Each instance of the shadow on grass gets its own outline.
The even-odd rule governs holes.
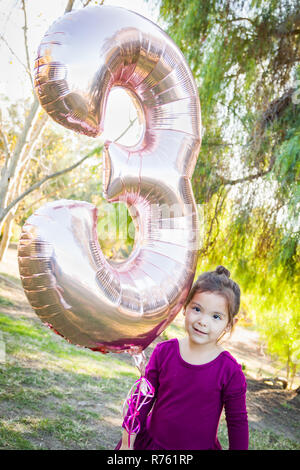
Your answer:
[[[65,449],[113,449],[121,436],[122,406],[128,391],[138,376],[137,369],[120,355],[104,355],[71,345],[41,324],[30,319],[17,320],[8,315],[0,314],[0,329],[6,345],[6,362],[0,366],[0,449],[26,449],[30,448]]]
[[[72,345],[48,329],[38,320],[25,318],[17,319],[8,314],[0,314],[0,329],[6,348],[6,362],[0,365],[0,449],[113,449],[121,436],[122,406],[128,391],[138,376],[138,372],[129,356],[125,354],[109,354],[105,355]],[[250,435],[250,449],[297,449],[296,443],[268,431],[252,429]],[[223,449],[228,448],[228,443],[226,423],[223,414],[218,435]],[[257,381],[251,381],[249,385],[249,391],[254,394]],[[263,396],[258,389],[257,398],[261,407]],[[146,357],[150,356],[154,343],[146,351]]]

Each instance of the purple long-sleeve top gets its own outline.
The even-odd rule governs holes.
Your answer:
[[[136,437],[134,449],[198,450],[221,449],[217,436],[219,422],[223,406],[225,409],[225,416],[228,428],[229,450],[248,450],[248,423],[246,405],[246,381],[241,367],[228,351],[223,351],[213,360],[203,365],[194,365],[185,361],[180,354],[179,343],[177,339],[172,339],[158,344],[153,352],[146,368],[145,376],[155,388],[155,395],[153,399],[142,407],[138,416],[141,426],[140,432]]]

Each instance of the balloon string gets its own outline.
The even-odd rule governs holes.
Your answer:
[[[131,388],[125,401],[123,407],[124,422],[124,426],[128,434],[128,447],[130,447],[130,441],[131,435],[136,434],[140,431],[140,423],[137,417],[140,413],[140,410],[144,404],[148,403],[154,396],[155,389],[151,384],[146,378],[146,377],[142,375],[138,380],[137,379]],[[126,405],[129,406],[125,417],[125,414]]]

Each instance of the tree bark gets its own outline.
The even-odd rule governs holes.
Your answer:
[[[2,237],[0,245],[0,261],[2,261],[2,260],[5,255],[7,248],[8,248],[11,235],[12,227],[12,223],[15,215],[15,211],[11,212],[10,212],[7,218],[3,228]]]
[[[24,151],[26,145],[30,138],[30,131],[32,131],[34,120],[36,116],[39,105],[38,101],[36,97],[34,97],[34,100],[29,112],[28,116],[26,117],[23,129],[17,140],[16,146],[11,156],[8,161],[8,163],[3,169],[1,173],[0,188],[0,222],[2,219],[2,215],[8,198],[10,182],[14,177],[17,165]]]
[[[27,118],[22,134],[20,135],[13,154],[8,161],[8,164],[3,167],[0,184],[0,234],[3,229],[6,218],[9,212],[7,209],[10,203],[19,195],[26,168],[30,161],[34,147],[35,147],[47,121],[48,117],[45,112],[41,117],[38,116],[36,106],[32,106]]]

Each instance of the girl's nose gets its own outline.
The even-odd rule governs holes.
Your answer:
[[[205,315],[202,315],[198,318],[197,323],[202,326],[207,326],[207,319]]]

